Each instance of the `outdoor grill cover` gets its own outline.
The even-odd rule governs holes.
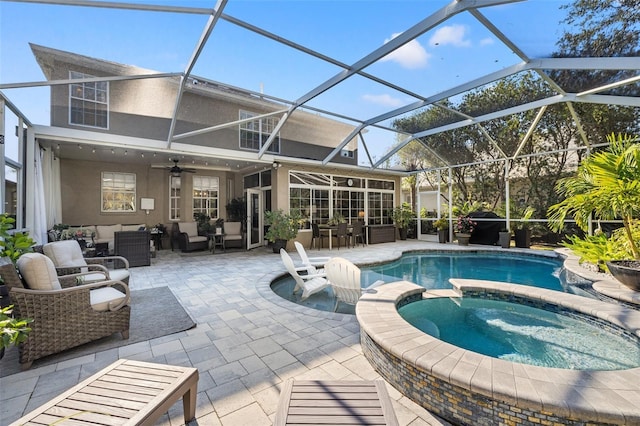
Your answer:
[[[479,218],[486,219],[495,219],[497,220],[485,221],[476,221],[477,224],[470,238],[469,242],[473,244],[494,245],[498,244],[499,238],[499,231],[504,228],[506,228],[506,224],[505,219],[492,212],[483,212],[479,211],[470,213],[468,216],[475,220]]]

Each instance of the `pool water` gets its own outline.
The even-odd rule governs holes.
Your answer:
[[[563,267],[561,259],[520,255],[507,255],[500,253],[413,253],[403,255],[399,260],[388,263],[362,268],[362,280],[366,283],[370,283],[380,279],[386,282],[405,280],[415,283],[429,289],[451,288],[448,278],[463,278],[498,281],[527,285],[559,291],[574,292],[563,280],[561,272]]]
[[[452,288],[448,278],[465,278],[490,280],[529,285],[554,290],[568,292],[593,297],[579,288],[567,284],[564,278],[562,262],[560,259],[537,256],[515,255],[500,252],[490,253],[417,252],[405,254],[396,261],[361,268],[361,284],[364,288],[378,280],[388,282],[407,280],[429,289],[444,288]],[[330,287],[304,300],[300,300],[300,294],[292,294],[296,282],[289,276],[273,281],[271,285],[272,290],[282,298],[301,305],[324,311],[333,311],[335,300]],[[353,306],[340,304],[337,312],[354,314]]]
[[[638,341],[608,331],[603,328],[569,316],[514,303],[476,298],[435,298],[409,303],[398,310],[400,315],[410,324],[424,332],[456,346],[489,356],[513,362],[547,367],[582,370],[616,370],[640,367],[640,345]]]

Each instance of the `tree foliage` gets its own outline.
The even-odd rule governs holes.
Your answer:
[[[556,189],[565,199],[549,208],[549,218],[552,229],[561,230],[567,216],[573,217],[580,228],[586,231],[593,214],[596,219],[611,220],[622,218],[632,253],[635,258],[640,259],[640,253],[632,237],[631,223],[634,218],[640,216],[640,145],[636,144],[637,138],[625,135],[609,135],[610,146],[607,150],[593,153],[582,161],[575,176],[566,177],[558,181]]]
[[[512,197],[522,205],[531,206],[538,212],[545,212],[550,206],[559,202],[561,195],[553,190],[556,181],[573,171],[586,151],[571,151],[571,147],[582,146],[584,136],[590,145],[605,144],[607,135],[614,133],[640,134],[640,108],[584,103],[549,105],[526,145],[518,151],[520,156],[510,163],[510,172]],[[470,165],[452,168],[454,204],[481,201],[493,208],[499,208],[504,201],[504,157],[510,157],[516,153],[538,110],[519,113],[421,138],[420,143],[430,149],[399,150],[402,163],[432,168],[445,167],[441,160],[452,166],[463,164]],[[567,15],[561,22],[566,31],[558,40],[553,57],[640,57],[640,0],[575,0],[562,7]],[[431,106],[410,116],[396,120],[393,124],[397,129],[413,134],[462,120],[467,116],[474,117],[556,95],[556,89],[534,73],[523,72],[466,93],[455,103],[450,100],[443,101],[441,106]],[[635,75],[634,71],[588,70],[558,70],[547,72],[563,91],[575,93]],[[632,96],[640,95],[640,84],[636,83],[608,90],[602,94]],[[447,173],[442,173],[442,179],[446,185]],[[545,155],[534,155],[544,152],[553,152]],[[580,123],[575,122],[574,112]]]

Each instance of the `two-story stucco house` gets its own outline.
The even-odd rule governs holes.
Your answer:
[[[297,209],[312,223],[324,224],[335,214],[341,214],[351,221],[364,218],[369,225],[390,224],[389,211],[399,200],[401,174],[358,166],[357,138],[353,138],[337,153],[331,154],[355,126],[308,111],[296,109],[281,127],[277,124],[289,106],[260,94],[193,77],[161,73],[32,44],[34,55],[51,87],[51,126],[34,126],[34,140],[44,149],[45,167],[46,194],[49,227],[55,223],[84,224],[144,223],[151,225],[193,220],[194,214],[203,213],[214,219],[228,217],[227,204],[242,197],[247,203],[246,248],[257,247],[264,243],[263,212],[274,209]]]

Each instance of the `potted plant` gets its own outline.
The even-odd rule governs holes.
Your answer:
[[[34,320],[16,318],[12,315],[13,309],[13,305],[8,305],[10,306],[0,308],[0,358],[2,358],[4,354],[5,348],[9,347],[12,345],[17,345],[25,341],[28,336],[28,333],[32,330],[27,325]]]
[[[499,236],[499,243],[502,248],[509,248],[511,243],[511,233],[508,229],[504,228],[503,228],[498,232]]]
[[[218,218],[215,222],[215,233],[216,235],[220,235],[223,234],[224,224],[224,219],[222,218]]]
[[[474,229],[477,223],[473,221],[470,217],[466,216],[459,216],[455,224],[454,225],[454,229],[459,245],[465,246],[469,244],[469,240]]]
[[[272,243],[273,253],[279,253],[280,249],[286,247],[287,241],[296,237],[299,229],[300,217],[298,213],[285,213],[281,210],[265,211],[265,224],[269,226],[265,236],[268,241]]]
[[[345,223],[346,222],[346,218],[342,214],[338,212],[334,212],[333,216],[327,221],[327,225],[332,226],[336,226],[341,223]]]
[[[201,235],[206,236],[211,230],[210,216],[202,212],[198,212],[193,215],[194,219],[197,223],[198,230],[198,234]]]
[[[241,222],[241,230],[243,233],[246,231],[247,205],[245,197],[238,197],[233,199],[226,205],[227,221],[232,222]]]
[[[534,214],[535,210],[531,206],[527,206],[522,213],[521,217],[522,221],[517,223],[516,228],[514,232],[515,239],[515,243],[516,247],[521,248],[529,248],[531,244],[531,230],[528,222]]]
[[[610,271],[621,283],[632,288],[637,283],[640,287],[640,251],[633,232],[634,218],[640,217],[640,147],[637,136],[611,134],[607,138],[610,146],[605,150],[592,153],[580,163],[575,175],[559,180],[556,186],[556,191],[565,197],[563,201],[550,207],[548,211],[550,226],[556,232],[561,230],[567,215],[572,216],[580,228],[586,232],[592,216],[599,220],[613,220],[621,218],[624,226],[622,234],[633,259],[607,262]],[[619,262],[624,266],[622,272],[624,276],[616,277]]]
[[[399,234],[401,240],[407,240],[407,231],[408,227],[415,218],[415,214],[408,203],[402,203],[402,205],[394,208],[391,212],[390,216],[398,228]]]
[[[443,217],[433,222],[434,223],[434,227],[437,229],[438,233],[438,237],[439,243],[446,243],[448,240],[449,221],[447,218]]]
[[[5,213],[0,216],[0,257],[9,257],[14,264],[21,255],[25,253],[32,252],[32,248],[35,242],[27,233],[17,232],[10,233],[9,231],[14,228],[15,219]]]

